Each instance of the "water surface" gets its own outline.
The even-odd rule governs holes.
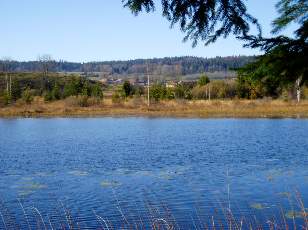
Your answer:
[[[107,218],[116,225],[123,220],[123,214],[128,221],[148,216],[151,211],[153,215],[165,215],[165,209],[171,210],[180,227],[192,227],[192,222],[198,225],[197,219],[213,213],[213,208],[231,207],[234,213],[240,215],[250,215],[252,211],[262,219],[274,213],[278,205],[284,205],[286,213],[292,208],[288,196],[293,194],[296,189],[300,192],[304,202],[308,203],[308,120],[282,119],[187,119],[113,118],[53,118],[49,119],[0,119],[0,195],[6,207],[11,207],[12,212],[20,212],[18,200],[27,208],[27,212],[34,212],[28,207],[34,207],[40,210],[44,218],[64,206],[86,226],[93,227],[98,224],[93,213]],[[23,220],[16,220],[21,225],[25,224]]]

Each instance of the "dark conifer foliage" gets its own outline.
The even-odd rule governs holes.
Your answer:
[[[185,34],[184,40],[192,40],[194,47],[198,41],[202,41],[206,44],[214,42],[220,37],[226,37],[230,34],[242,37],[246,37],[252,25],[256,26],[260,33],[262,32],[256,19],[251,15],[247,11],[244,1],[240,0],[161,0],[163,16],[167,18],[171,25],[179,24],[181,29]],[[152,0],[123,0],[124,6],[129,8],[136,15],[144,9],[146,12],[155,11],[155,2]]]
[[[308,83],[308,7],[308,0],[280,0],[276,5],[279,15],[279,17],[273,21],[273,33],[275,34],[283,30],[291,23],[297,23],[298,29],[294,31],[294,37],[288,37],[280,35],[274,36],[276,37],[266,38],[253,36],[247,37],[245,40],[249,43],[245,45],[252,48],[258,48],[265,52],[265,54],[259,57],[256,61],[241,69],[240,74],[244,76],[250,77],[254,80],[263,81],[273,81],[278,82],[280,86],[286,86],[291,84],[295,84],[298,91],[298,102],[300,99],[300,87],[306,83]]]

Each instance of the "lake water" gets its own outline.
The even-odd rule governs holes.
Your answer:
[[[230,208],[235,216],[256,217],[261,223],[274,215],[279,215],[281,205],[287,221],[291,221],[288,215],[292,209],[299,213],[296,191],[300,193],[303,202],[308,204],[308,120],[284,119],[202,119],[140,118],[53,118],[51,119],[0,119],[0,212],[10,223],[25,229],[28,224],[37,226],[41,217],[48,226],[48,217],[53,226],[68,226],[71,218],[83,228],[95,228],[106,224],[115,228],[141,222],[148,227],[152,220],[173,222],[177,228],[191,229],[200,228],[213,215],[221,217],[225,208]],[[22,204],[27,217],[25,218],[20,204]],[[0,220],[0,230],[5,225]],[[302,221],[296,214],[296,222]]]

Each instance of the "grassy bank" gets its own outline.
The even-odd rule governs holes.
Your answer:
[[[28,104],[18,101],[14,104],[0,108],[0,117],[54,117],[87,116],[143,116],[166,117],[191,117],[214,118],[224,117],[253,118],[285,118],[289,117],[296,118],[308,118],[308,100],[304,100],[298,104],[294,102],[287,102],[280,100],[215,100],[207,101],[203,100],[189,101],[181,100],[183,101],[172,100],[153,103],[148,107],[146,103],[142,98],[136,99],[131,99],[117,103],[113,103],[111,99],[107,99],[97,102],[90,102],[87,107],[83,107],[76,103],[76,98],[69,98],[62,100],[51,102],[44,102],[43,98],[39,97],[35,97],[32,103]]]

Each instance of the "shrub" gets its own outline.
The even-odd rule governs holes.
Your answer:
[[[11,100],[15,101],[20,98],[22,97],[22,90],[20,84],[18,80],[14,79],[12,82],[11,91],[11,97],[10,95]]]
[[[96,97],[88,97],[88,98],[87,102],[88,106],[100,105],[101,103],[101,99]]]
[[[170,99],[168,100],[173,99],[175,98],[175,94],[173,90],[174,89],[168,88],[166,90],[166,97],[165,95],[166,99]]]
[[[0,96],[0,108],[3,107],[5,107],[7,105],[5,100],[4,96]]]
[[[135,95],[139,96],[143,95],[145,90],[143,86],[137,86],[139,85],[135,86],[134,85],[132,94]]]
[[[120,94],[116,91],[114,93],[113,91],[112,98],[112,102],[113,104],[117,104],[121,103],[121,98]]]
[[[139,95],[135,95],[131,101],[131,105],[135,107],[139,107],[144,105],[144,101]]]
[[[46,91],[44,94],[44,101],[52,101],[53,99],[53,97],[51,91]]]
[[[31,104],[31,103],[33,100],[33,93],[30,89],[30,88],[27,87],[22,93],[22,100],[27,104]]]
[[[1,107],[9,105],[11,102],[11,96],[7,93],[9,92],[3,91],[5,92],[1,95],[0,96],[0,106],[3,106]]]
[[[192,93],[193,98],[198,99],[208,99],[210,94],[210,97],[214,99],[233,98],[236,96],[236,83],[233,81],[221,80],[217,80],[203,86],[199,86],[199,85],[193,88]]]
[[[210,83],[210,79],[209,78],[206,74],[202,74],[199,79],[198,81],[198,85],[200,86],[204,86],[209,83]]]
[[[225,82],[220,80],[219,81],[215,81],[211,82],[212,83],[208,86],[210,86],[210,90],[211,98],[215,98],[220,99],[226,98],[227,91]]]
[[[304,91],[302,93],[303,99],[308,99],[308,87],[306,86],[304,86],[302,91]]]
[[[65,105],[69,107],[73,107],[78,106],[78,101],[76,96],[70,96],[66,98],[65,97],[64,103],[65,101]]]
[[[150,98],[154,99],[155,101],[159,101],[161,99],[165,99],[166,97],[166,87],[164,85],[160,84],[155,84],[150,87]]]
[[[174,95],[176,99],[192,99],[192,90],[196,85],[195,83],[187,82],[183,82],[178,84],[177,84],[175,88],[174,89]]]
[[[69,82],[65,83],[63,92],[64,96],[64,97],[75,96],[76,96],[82,92],[83,84],[83,83],[79,77],[73,77]]]
[[[247,77],[239,76],[236,81],[236,87],[237,95],[239,98],[254,99],[261,98],[265,96],[270,96],[274,94],[273,89],[273,84],[266,83],[258,81],[253,81]],[[275,96],[279,93],[275,92]]]
[[[192,97],[195,99],[207,99],[208,97],[208,88],[210,87],[206,86],[201,86],[197,85],[199,86],[194,87],[192,91]]]
[[[103,97],[103,93],[101,85],[98,83],[94,84],[91,88],[91,96],[96,98],[98,99],[102,99]]]
[[[82,95],[77,97],[78,103],[79,106],[82,107],[88,107],[89,105],[88,101],[89,97],[86,95]]]
[[[71,107],[87,107],[91,105],[95,104],[93,99],[89,98],[91,97],[80,95],[78,96],[70,96],[66,98],[65,99],[64,101],[66,106]]]
[[[59,86],[58,83],[55,83],[55,84],[51,92],[52,96],[53,101],[54,100],[58,100],[61,99],[61,91]]]

